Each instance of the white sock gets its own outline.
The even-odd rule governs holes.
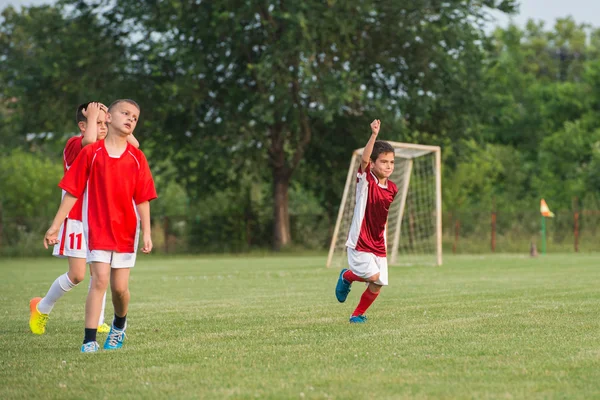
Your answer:
[[[72,283],[69,278],[67,272],[57,278],[53,283],[50,288],[45,297],[39,302],[37,307],[39,312],[43,314],[49,314],[52,310],[55,304],[62,296],[73,288],[78,285]]]
[[[104,319],[105,313],[106,297],[106,293],[105,291],[103,298],[100,316],[99,319],[98,326],[101,326],[105,321],[105,317]],[[94,278],[90,277],[90,281],[88,289],[88,292],[91,288],[92,282],[92,279]]]
[[[100,314],[98,326],[101,326],[103,323],[104,325],[105,308],[106,302],[106,293],[105,291],[103,298],[101,312]]]

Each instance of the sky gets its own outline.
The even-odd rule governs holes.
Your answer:
[[[537,20],[544,20],[548,27],[552,26],[557,18],[571,15],[579,23],[585,22],[600,28],[600,0],[521,0],[520,12],[519,15],[513,17],[514,22],[522,26],[528,19],[533,18]],[[53,3],[55,0],[0,0],[0,10],[9,5],[18,7],[22,5],[26,6]],[[509,18],[500,13],[496,15],[496,24],[503,26],[507,25]],[[491,30],[494,24],[490,25]]]

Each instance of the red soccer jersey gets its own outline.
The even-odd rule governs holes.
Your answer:
[[[386,185],[381,185],[379,181],[372,171],[369,164],[363,173],[359,166],[356,193],[356,202],[351,226],[346,246],[362,252],[368,252],[380,257],[386,257],[386,240],[385,236],[387,219],[390,207],[398,191],[397,186],[388,179]]]
[[[109,156],[103,139],[83,148],[80,154],[59,184],[61,188],[78,198],[83,198],[83,221],[88,233],[88,250],[103,250],[130,253],[134,252],[135,241],[137,232],[138,218],[136,205],[157,198],[154,182],[146,159],[142,151],[129,144],[121,156],[117,158]]]
[[[68,140],[65,146],[63,153],[63,161],[64,175],[67,172],[81,151],[82,149],[82,143],[83,135],[72,137]],[[81,221],[82,219],[82,205],[83,199],[79,198],[75,205],[71,210],[68,215],[69,219]],[[64,197],[64,191],[63,194]]]

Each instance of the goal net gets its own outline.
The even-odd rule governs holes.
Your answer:
[[[441,147],[393,142],[388,142],[395,148],[395,169],[390,178],[398,187],[398,192],[389,210],[386,241],[388,261],[389,265],[442,265],[441,196]],[[352,220],[356,197],[357,172],[361,161],[363,149],[357,149],[353,154],[350,165],[327,260],[327,267],[341,267],[347,265],[347,254],[345,245]]]

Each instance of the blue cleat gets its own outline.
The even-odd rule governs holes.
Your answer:
[[[81,350],[82,353],[90,353],[97,352],[99,349],[99,344],[95,341],[91,342],[89,342],[82,345]]]
[[[350,323],[366,323],[367,321],[367,317],[364,315],[360,315],[356,316],[351,316],[349,320]]]
[[[125,331],[126,327],[122,330],[116,329],[112,323],[111,325],[110,332],[109,332],[103,347],[104,350],[114,350],[119,349],[123,346],[123,342],[125,337]]]
[[[341,270],[337,283],[335,293],[336,291],[336,296],[337,300],[341,303],[345,302],[348,295],[351,290],[351,282],[349,282],[343,278],[343,274],[349,270],[345,268]]]

